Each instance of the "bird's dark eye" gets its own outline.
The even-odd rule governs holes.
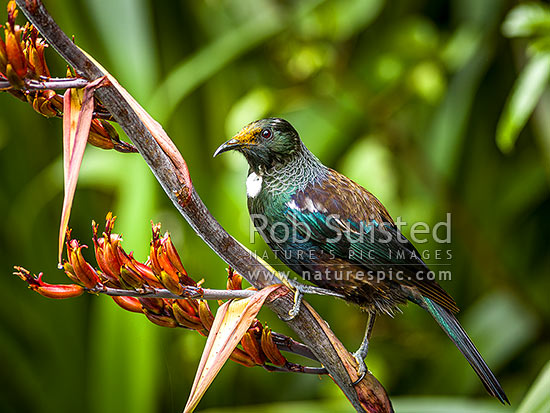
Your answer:
[[[269,139],[272,135],[272,134],[271,130],[266,128],[261,131],[261,136],[265,139]]]

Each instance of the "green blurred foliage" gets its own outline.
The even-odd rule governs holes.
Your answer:
[[[248,247],[262,254],[266,246],[257,238],[251,243],[244,185],[247,168],[244,159],[232,153],[212,160],[213,149],[248,122],[269,115],[285,117],[295,125],[307,145],[327,164],[342,171],[376,193],[395,217],[434,224],[452,213],[452,244],[419,244],[431,254],[433,269],[450,268],[453,280],[441,282],[464,310],[459,317],[502,383],[516,408],[548,359],[550,322],[550,256],[546,237],[550,229],[550,95],[548,91],[548,8],[537,2],[518,6],[512,0],[395,0],[311,0],[303,1],[263,0],[179,2],[77,0],[45,3],[62,28],[109,70],[162,123],[187,160],[196,189],[222,225]],[[11,273],[13,264],[44,272],[50,282],[66,282],[65,275],[56,269],[56,243],[62,196],[61,121],[42,118],[28,106],[5,95],[0,96],[0,166],[2,178],[0,206],[4,219],[0,240],[2,284],[0,304],[0,351],[3,360],[0,396],[2,411],[63,412],[182,411],[205,340],[194,332],[163,329],[118,308],[106,297],[88,296],[67,301],[50,301],[29,291]],[[225,287],[225,265],[190,229],[164,195],[140,157],[87,148],[70,224],[76,237],[90,244],[90,220],[101,221],[109,209],[120,217],[116,229],[124,234],[126,248],[146,259],[151,219],[172,233],[189,273],[214,288]],[[475,374],[429,316],[411,305],[393,319],[383,316],[377,321],[367,364],[388,390],[398,411],[510,411],[487,397]],[[346,400],[329,378],[269,373],[228,363],[198,407],[207,411],[255,411],[260,403],[265,410],[308,411],[350,410]],[[358,309],[325,297],[309,299],[350,349],[355,349],[362,337],[365,317]],[[544,405],[545,374],[523,406]],[[265,309],[259,315],[274,329],[291,335],[285,325]],[[64,74],[64,63],[50,49],[48,56],[53,74]],[[438,268],[437,250],[450,251],[453,257]]]

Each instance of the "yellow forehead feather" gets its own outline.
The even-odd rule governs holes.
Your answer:
[[[243,143],[244,144],[255,144],[257,135],[261,132],[262,128],[257,126],[255,123],[252,123],[243,128],[234,138]]]

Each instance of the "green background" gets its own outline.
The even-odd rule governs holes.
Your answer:
[[[196,189],[220,224],[248,247],[262,253],[266,247],[258,238],[251,244],[245,190],[246,162],[235,153],[212,159],[214,149],[250,121],[270,115],[285,117],[297,128],[307,146],[326,164],[346,174],[376,194],[392,214],[410,223],[424,221],[431,225],[452,215],[452,244],[417,244],[432,254],[429,263],[442,264],[434,256],[437,250],[450,251],[452,280],[441,283],[463,310],[458,316],[506,390],[514,408],[506,409],[490,398],[459,352],[424,311],[411,305],[393,318],[378,317],[366,363],[387,389],[398,411],[514,411],[543,367],[550,355],[550,257],[547,237],[550,230],[550,95],[548,91],[550,11],[535,6],[521,15],[507,15],[518,2],[502,0],[409,1],[359,0],[341,1],[211,0],[207,1],[83,0],[45,3],[63,30],[99,61],[160,121],[187,160]],[[5,412],[120,412],[181,412],[187,398],[205,339],[193,331],[158,328],[139,315],[124,312],[107,297],[86,296],[64,301],[48,300],[28,290],[11,272],[15,264],[37,273],[43,271],[48,282],[67,282],[65,275],[56,269],[57,237],[62,199],[61,120],[40,117],[31,107],[4,94],[0,96],[0,211],[4,221],[0,229],[0,407]],[[109,209],[119,217],[114,231],[123,233],[125,248],[146,260],[152,219],[170,232],[190,275],[210,288],[225,288],[225,264],[198,238],[170,204],[139,155],[126,155],[87,147],[70,222],[75,237],[91,246],[90,220],[101,222]],[[345,399],[328,377],[272,373],[228,362],[198,407],[205,411],[254,411],[260,403],[265,409],[293,411],[351,410]],[[307,297],[349,349],[356,349],[363,335],[365,315],[356,308],[327,297]],[[268,310],[262,310],[259,317],[277,332],[293,333]],[[46,52],[52,73],[62,77],[66,67],[52,49]],[[550,411],[549,399],[540,411]]]

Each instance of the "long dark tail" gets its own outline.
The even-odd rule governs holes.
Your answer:
[[[502,404],[510,404],[507,397],[498,381],[490,369],[465,331],[451,312],[428,298],[423,297],[423,303],[418,303],[430,313],[441,327],[462,353],[481,380],[488,392],[493,396],[499,399]]]

